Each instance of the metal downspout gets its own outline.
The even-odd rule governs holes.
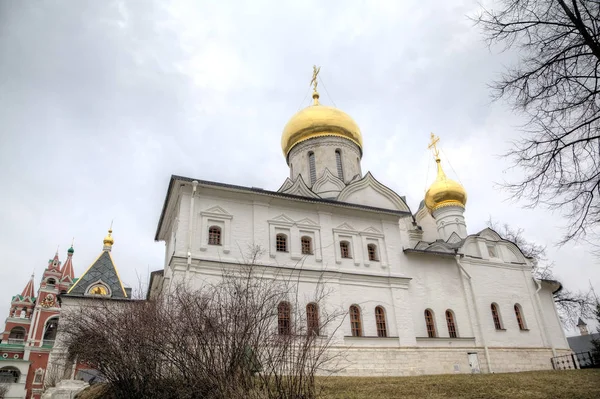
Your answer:
[[[472,279],[471,275],[467,272],[463,266],[460,261],[460,256],[456,254],[455,259],[457,265],[462,272],[468,279],[469,286],[473,300],[473,305],[480,335],[482,343],[484,347],[485,357],[486,355],[486,361],[489,373],[493,373],[493,371],[490,360],[489,350],[487,345],[485,339],[480,319],[480,317],[477,305],[475,302],[475,294],[472,283]]]

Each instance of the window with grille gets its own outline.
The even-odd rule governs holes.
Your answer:
[[[291,305],[287,302],[281,302],[278,306],[278,333],[281,335],[291,335]]]
[[[306,308],[307,322],[307,333],[310,335],[319,335],[319,320],[318,309],[317,305],[313,303],[309,303]]]
[[[301,239],[302,254],[307,254],[309,255],[313,253],[312,250],[312,242],[311,238],[307,236],[303,236]]]
[[[377,332],[378,337],[387,337],[387,330],[385,318],[385,312],[382,306],[377,306],[375,309],[376,322]]]
[[[450,339],[451,338],[457,338],[457,331],[453,313],[451,310],[447,310],[446,313],[446,318],[448,329]]]
[[[315,183],[316,179],[316,171],[315,160],[315,156],[313,152],[309,152],[308,155],[309,164],[310,180],[311,185]]]
[[[279,252],[287,252],[287,236],[284,234],[277,234],[276,239],[276,250]]]
[[[514,307],[515,314],[518,322],[519,328],[520,330],[524,330],[528,329],[526,327],[522,313],[521,307],[519,304],[515,304]]]
[[[335,151],[336,157],[337,173],[339,178],[343,180],[343,171],[341,155],[341,150],[338,149]]]
[[[221,245],[221,228],[217,226],[212,226],[209,229],[208,245]]]
[[[433,338],[437,336],[435,326],[434,320],[433,313],[431,310],[427,309],[424,314],[425,314],[425,318],[428,336],[428,337]]]
[[[374,244],[368,244],[367,248],[368,250],[368,256],[370,261],[377,261],[379,260],[377,250],[377,246]]]
[[[497,304],[493,303],[491,305],[491,310],[495,327],[498,331],[503,329],[502,327],[499,310]]]
[[[352,305],[350,308],[350,316],[351,328],[352,336],[356,337],[360,337],[364,334],[362,334],[362,329],[360,313],[360,309],[356,305]]]
[[[341,241],[340,243],[341,257],[344,258],[351,258],[350,247],[350,246],[349,242],[345,241]]]

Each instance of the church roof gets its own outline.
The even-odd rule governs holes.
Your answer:
[[[414,217],[410,211],[405,211],[381,208],[365,205],[350,203],[331,199],[306,197],[274,191],[266,190],[255,187],[248,187],[223,183],[196,179],[176,175],[172,175],[171,178],[159,220],[154,240],[158,241],[161,227],[170,198],[172,190],[176,181],[180,181],[189,182],[198,181],[199,185],[218,187],[238,191],[252,192],[257,194],[276,197],[285,198],[298,201],[317,203],[321,203],[348,208],[360,209],[370,211],[395,215],[402,217]]]
[[[119,276],[109,251],[104,250],[91,266],[88,269],[76,282],[68,292],[68,295],[82,296],[88,294],[89,287],[97,283],[101,283],[110,288],[111,298],[127,298],[127,294]]]

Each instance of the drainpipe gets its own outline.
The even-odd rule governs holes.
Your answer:
[[[199,182],[195,180],[191,183],[193,188],[190,203],[190,211],[188,229],[188,239],[187,260],[187,267],[186,274],[190,270],[192,258],[192,252],[193,238],[194,204],[195,196]]]
[[[463,266],[460,261],[460,255],[456,255],[455,258],[456,263],[459,269],[467,278],[472,296],[473,300],[473,305],[481,339],[483,345],[486,358],[489,373],[493,373],[493,371],[490,360],[489,350],[487,345],[485,339],[482,327],[480,320],[480,317],[477,305],[475,302],[475,294],[472,283],[472,278],[470,274],[466,270]]]
[[[554,345],[549,339],[547,335],[547,328],[544,315],[542,309],[541,302],[539,296],[539,291],[540,291],[542,287],[540,283],[537,279],[533,278],[534,281],[538,288],[535,292],[535,295],[536,301],[542,324],[543,335],[546,342],[550,344],[553,356],[554,357],[558,356],[557,355]]]

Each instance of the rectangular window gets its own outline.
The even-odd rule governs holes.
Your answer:
[[[302,254],[308,254],[308,255],[312,254],[312,251],[311,238],[306,236],[301,237]]]

